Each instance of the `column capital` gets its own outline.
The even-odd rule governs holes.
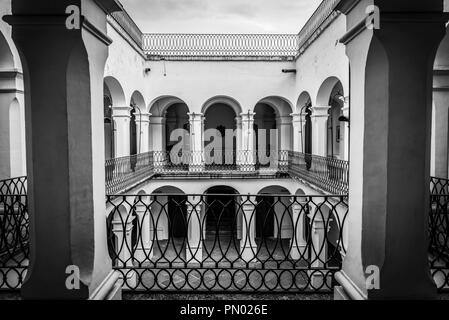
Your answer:
[[[165,123],[166,119],[165,117],[159,116],[149,116],[150,125],[151,124],[157,124],[161,125]]]
[[[138,122],[145,123],[149,123],[150,121],[151,113],[143,113],[141,114],[137,114],[135,118],[136,119],[136,123],[140,123]]]
[[[311,116],[312,118],[321,117],[328,117],[329,115],[329,113],[328,112],[331,107],[329,106],[313,106],[315,107],[311,107],[312,114]]]
[[[188,114],[190,120],[199,120],[203,118],[204,118],[204,114],[202,113],[197,113],[193,112],[191,113],[187,113],[187,116]]]
[[[120,118],[122,117],[127,118],[131,118],[131,114],[130,113],[132,109],[131,107],[127,106],[112,106],[112,117],[115,118]]]
[[[257,113],[255,113],[251,111],[248,112],[244,113],[242,113],[240,114],[242,121],[253,121],[256,114]]]
[[[290,115],[286,116],[281,116],[276,118],[276,123],[279,125],[287,125],[292,123],[292,116]]]

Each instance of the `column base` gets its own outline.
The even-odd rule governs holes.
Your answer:
[[[245,261],[245,262],[249,262],[254,263],[252,262],[257,262],[256,256],[257,252],[257,247],[255,244],[254,246],[250,247],[249,246],[241,248],[241,259]]]
[[[307,259],[307,253],[308,255],[307,248],[307,244],[303,244],[305,245],[293,246],[292,247],[290,254],[290,258],[293,260]]]
[[[89,298],[89,300],[122,300],[122,292],[121,277],[119,272],[112,270],[104,280],[95,290]]]
[[[196,246],[198,247],[191,246],[187,246],[186,249],[186,261],[188,264],[189,265],[200,265],[202,262],[203,261],[202,246]]]
[[[335,273],[335,280],[341,285],[335,287],[334,292],[334,296],[335,300],[367,300],[367,296],[357,287],[343,271]]]
[[[154,253],[150,246],[146,248],[138,248],[135,253],[134,258],[138,263],[143,263],[153,258]],[[148,256],[147,254],[148,252]]]

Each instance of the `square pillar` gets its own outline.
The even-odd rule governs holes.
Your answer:
[[[136,120],[137,142],[138,149],[138,153],[145,153],[149,151],[149,126],[151,113],[145,113],[139,114],[137,113],[135,118]]]
[[[293,232],[293,236],[291,240],[290,245],[291,249],[290,254],[291,259],[296,260],[306,260],[308,256],[307,253],[307,241],[305,238],[305,218],[308,212],[308,206],[307,201],[305,197],[303,202],[301,197],[296,198],[298,199],[293,198],[291,199],[292,203],[292,214]]]

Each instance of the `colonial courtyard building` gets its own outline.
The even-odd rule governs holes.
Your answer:
[[[298,34],[144,34],[117,0],[50,1],[0,0],[0,158],[0,291],[19,291],[23,299],[119,299],[122,292],[291,293],[330,293],[337,299],[435,298],[449,288],[448,199],[449,40],[445,27],[449,20],[443,0],[324,0]]]

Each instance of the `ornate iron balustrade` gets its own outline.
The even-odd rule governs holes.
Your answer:
[[[105,164],[106,186],[106,194],[120,193],[151,177],[154,171],[153,164],[153,152],[149,152],[136,155],[106,160]]]
[[[27,177],[24,176],[0,181],[0,290],[12,290],[19,289],[23,282],[27,269],[29,258],[29,219],[27,207]]]
[[[113,263],[113,268],[120,272],[124,281],[124,289],[132,291],[259,292],[331,292],[334,284],[333,275],[340,269],[345,248],[343,232],[348,211],[346,197],[271,195],[205,194],[201,195],[171,194],[154,194],[150,195],[111,196],[107,199],[108,217],[109,250]]]
[[[289,58],[293,58],[297,55],[299,46],[299,36],[296,34],[143,34],[143,50],[148,56],[165,57],[254,57],[274,58],[277,57]]]
[[[26,195],[27,193],[27,179],[26,175],[21,177],[13,178],[4,180],[0,180],[0,195]]]
[[[188,172],[196,172],[211,174],[233,174],[250,173],[255,174],[262,171],[276,173],[288,173],[288,151],[278,151],[272,152],[263,158],[255,151],[216,150],[208,154],[207,152],[195,151],[184,152],[180,151],[177,155],[170,152],[154,152],[154,171],[158,174],[185,174]]]
[[[314,155],[306,154],[295,152],[289,152],[289,170],[290,174],[306,181],[314,185],[327,192],[334,194],[348,194],[349,190],[349,162],[342,160],[331,158],[327,158]]]

